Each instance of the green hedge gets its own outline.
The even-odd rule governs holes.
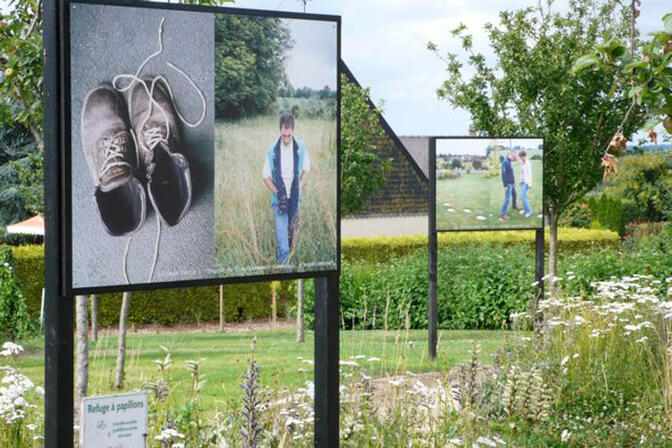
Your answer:
[[[151,324],[172,325],[180,323],[192,323],[219,319],[219,286],[201,287],[134,292],[129,311],[129,322],[137,324]],[[230,284],[224,287],[224,312],[226,321],[237,321],[270,316],[271,310],[271,296],[270,283]],[[16,268],[27,303],[30,315],[35,318],[39,317],[44,268],[43,261],[43,245],[12,247],[16,263]],[[121,294],[100,294],[98,303],[99,323],[103,326],[112,326],[118,323],[121,299]],[[296,295],[294,282],[281,282],[278,291],[278,314],[284,315]]]
[[[383,262],[408,255],[427,249],[428,243],[427,236],[419,235],[412,236],[361,238],[350,238],[342,240],[342,260],[355,261]],[[438,239],[439,247],[450,247],[466,245],[477,243],[511,245],[528,245],[534,248],[535,238],[534,231],[487,231],[485,232],[466,232],[440,233]],[[599,230],[572,228],[559,228],[559,240],[560,252],[574,252],[596,247],[607,247],[617,248],[620,243],[618,234],[608,230]],[[549,238],[547,229],[545,240],[548,249]]]
[[[465,329],[496,329],[508,324],[510,313],[525,311],[534,291],[534,252],[525,244],[484,244],[472,243],[439,248],[438,257],[438,322],[440,328]],[[393,259],[384,263],[344,260],[342,266],[340,296],[343,327],[360,329],[383,328],[387,308],[387,329],[404,329],[408,322],[409,328],[427,328],[427,251],[418,250],[405,257]],[[560,284],[572,294],[591,290],[591,282],[609,279],[613,276],[648,274],[661,281],[660,288],[668,288],[665,278],[672,277],[672,225],[642,226],[617,249],[611,243],[589,245],[585,250],[561,252],[559,262]],[[308,287],[306,317],[310,318],[314,305],[311,291]]]
[[[386,299],[388,288],[393,297],[392,306],[396,313],[409,307],[413,309],[413,326],[422,326],[426,318],[425,305],[427,278],[427,239],[425,236],[344,239],[342,244],[343,266],[341,285],[344,320],[362,320],[361,313],[370,313],[375,307],[379,317],[385,311],[378,302]],[[533,260],[534,231],[511,231],[506,232],[444,233],[439,236],[441,252],[440,269],[467,266],[483,278],[473,287],[457,282],[450,288],[478,288],[483,294],[470,295],[477,303],[490,294],[486,289],[501,287],[485,283],[498,278],[498,272],[484,270],[493,268],[491,260],[483,264],[491,252],[496,259],[503,253],[510,254],[518,273],[526,276]],[[134,292],[128,318],[131,323],[169,325],[218,319],[219,289],[215,286],[181,289]],[[224,286],[226,321],[237,321],[270,316],[270,283],[250,283]],[[12,247],[17,271],[31,316],[36,318],[39,314],[43,274],[43,245]],[[559,234],[561,253],[570,253],[596,247],[617,247],[620,240],[616,233],[602,230],[560,229]],[[117,324],[122,294],[102,294],[99,300],[99,323],[104,326]],[[481,311],[482,317],[474,318],[467,312],[446,316],[456,327],[492,326],[508,308],[504,307],[496,316]],[[279,284],[279,315],[284,315],[295,305],[295,282],[287,281]],[[520,291],[513,281],[522,277],[516,274],[508,278],[512,281],[507,291]],[[448,300],[446,309],[456,310],[451,302],[458,301],[458,293],[446,293],[456,298]],[[532,281],[525,278],[524,285]],[[306,290],[312,292],[312,288],[307,285]]]

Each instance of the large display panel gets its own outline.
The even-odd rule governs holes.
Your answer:
[[[63,4],[65,39],[62,74],[64,86],[64,154],[66,214],[65,232],[64,291],[69,294],[283,278],[311,277],[339,271],[339,84],[337,72],[340,48],[340,18],[333,16],[286,14],[227,8],[211,8],[161,4],[70,1]]]
[[[434,164],[431,174],[435,193],[436,231],[531,229],[543,228],[543,169],[544,147],[542,138],[491,138],[469,137],[437,137],[432,139],[430,159]]]

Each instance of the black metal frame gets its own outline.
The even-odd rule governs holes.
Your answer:
[[[437,356],[438,330],[437,307],[437,285],[438,233],[445,232],[513,231],[524,230],[535,230],[535,274],[536,284],[533,313],[536,313],[536,305],[543,296],[543,287],[545,244],[544,235],[545,216],[542,210],[542,227],[533,226],[525,227],[481,228],[465,229],[436,229],[436,140],[453,139],[477,139],[481,140],[498,139],[541,139],[545,148],[545,141],[542,137],[460,136],[432,136],[429,141],[429,198],[428,209],[429,213],[428,226],[429,277],[428,296],[428,351],[430,360],[435,360]],[[542,170],[545,170],[545,156],[542,160]],[[542,199],[543,197],[543,181],[542,183]]]
[[[340,159],[337,155],[337,270],[276,274],[231,278],[224,278],[91,288],[71,289],[71,254],[70,149],[69,34],[68,12],[70,3],[82,3],[136,7],[332,21],[337,24],[337,65],[340,61],[341,43],[341,22],[338,16],[290,13],[232,8],[208,7],[119,0],[43,0],[44,91],[45,223],[45,389],[44,427],[45,447],[50,448],[74,446],[73,433],[73,367],[74,363],[73,306],[72,295],[90,292],[123,291],[258,281],[277,279],[315,278],[315,443],[317,447],[337,447],[339,438],[339,289],[341,232],[340,225]],[[337,77],[337,151],[340,151],[340,77]]]
[[[340,217],[340,159],[339,155],[341,139],[340,130],[340,116],[341,86],[339,72],[341,48],[341,16],[330,15],[297,13],[225,7],[217,7],[121,0],[59,0],[61,26],[60,41],[61,55],[59,77],[62,86],[61,105],[61,132],[62,138],[61,149],[61,167],[62,173],[61,194],[63,199],[61,243],[63,248],[62,261],[62,294],[66,296],[112,292],[116,292],[229,284],[236,283],[323,277],[340,274],[340,244],[341,240]],[[332,22],[337,26],[337,48],[335,65],[337,73],[337,165],[336,188],[337,192],[336,211],[336,269],[228,277],[209,277],[201,279],[181,280],[146,283],[123,284],[74,288],[72,284],[72,216],[71,129],[70,54],[70,4],[88,4],[137,8],[185,11],[246,16],[257,16]]]

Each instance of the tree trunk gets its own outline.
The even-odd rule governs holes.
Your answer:
[[[271,283],[272,303],[272,328],[274,332],[277,328],[276,329],[277,323],[277,287],[274,281]]]
[[[79,295],[75,297],[76,317],[76,358],[75,379],[74,402],[74,419],[75,425],[80,425],[80,412],[83,397],[87,396],[88,380],[88,316],[87,297]]]
[[[298,286],[297,290],[298,294],[297,301],[297,333],[296,338],[297,342],[304,342],[304,321],[303,316],[304,294],[304,280],[299,278],[298,282]]]
[[[115,381],[115,387],[119,389],[123,388],[125,359],[126,331],[130,294],[128,291],[123,293],[121,308],[119,324],[118,347],[118,353],[116,370]]]
[[[93,294],[95,295],[91,295],[91,338],[93,342],[97,342],[98,334],[97,308],[97,295]]]
[[[219,288],[219,331],[223,333],[224,327],[224,293],[223,289],[224,289],[223,285],[220,285]]]
[[[549,214],[549,229],[550,233],[549,244],[549,267],[550,291],[552,296],[554,297],[556,292],[556,283],[554,279],[557,277],[558,257],[558,216],[554,211]]]

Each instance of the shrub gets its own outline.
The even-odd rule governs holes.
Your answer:
[[[150,324],[173,325],[181,323],[195,323],[219,319],[219,286],[201,287],[133,292],[131,296],[131,304],[129,312],[129,322],[137,324]],[[226,321],[243,321],[253,318],[269,317],[271,312],[270,283],[251,283],[224,285],[224,316]],[[34,318],[39,316],[44,273],[43,246],[13,246],[12,251],[16,260],[16,270],[27,304],[29,315]],[[98,321],[101,326],[112,326],[118,323],[121,300],[121,294],[100,294],[98,305]],[[285,315],[289,307],[295,300],[295,282],[287,281],[281,283],[278,293],[278,315]]]
[[[27,336],[35,330],[36,326],[29,316],[25,300],[16,277],[12,252],[7,246],[0,247],[0,336],[7,339],[14,340]]]
[[[623,206],[620,199],[607,196],[605,193],[599,198],[592,197],[587,200],[587,203],[591,209],[594,220],[600,222],[600,228],[605,228],[616,232],[620,235],[625,234],[625,226],[626,224],[623,210]]]
[[[377,263],[386,262],[394,258],[409,255],[418,251],[426,251],[428,246],[428,237],[421,235],[389,237],[348,238],[342,241],[342,259],[349,261],[365,261]],[[497,231],[493,232],[468,232],[440,233],[438,237],[439,247],[453,247],[476,242],[486,244],[519,245],[534,247],[535,241],[535,231]],[[606,230],[590,230],[571,228],[559,228],[559,241],[561,253],[581,251],[593,247],[606,247],[617,248],[620,243],[619,237],[616,233]],[[549,239],[546,232],[546,242],[547,248]]]

